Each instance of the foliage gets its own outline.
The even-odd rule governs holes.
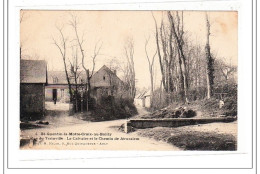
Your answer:
[[[137,110],[134,104],[132,99],[122,98],[116,98],[112,96],[107,96],[109,97],[102,97],[101,99],[101,103],[96,105],[95,106],[93,111],[92,114],[95,118],[94,117],[95,121],[113,120],[118,119],[125,119],[137,114]]]
[[[208,99],[212,97],[213,93],[214,77],[214,58],[213,58],[211,53],[210,44],[209,40],[211,32],[210,29],[210,24],[207,13],[206,15],[207,29],[207,43],[205,47],[206,58],[207,62],[207,97]]]
[[[166,92],[159,89],[158,89],[154,91],[153,94],[153,106],[152,110],[155,110],[163,108],[167,106],[168,104],[166,100],[167,96],[167,93]]]
[[[135,72],[134,57],[134,41],[132,37],[128,37],[130,38],[127,38],[124,47],[124,55],[127,61],[126,67],[124,69],[124,82],[125,88],[128,88],[129,95],[134,99],[134,98],[136,94],[136,86],[135,82],[136,78]]]
[[[156,90],[154,94],[154,99],[155,103],[151,111],[157,110],[161,109],[166,111],[163,113],[154,114],[153,113],[144,117],[149,118],[162,118],[168,114],[173,115],[172,112],[175,108],[181,107],[185,107],[199,113],[198,116],[203,117],[212,117],[221,115],[230,116],[237,116],[237,84],[232,83],[228,83],[220,86],[215,87],[215,95],[209,99],[206,99],[207,91],[206,87],[203,87],[190,91],[189,98],[190,102],[188,103],[178,102],[181,101],[181,96],[177,94],[172,94],[170,100],[171,98],[171,103],[169,106],[166,101],[167,93],[159,90]],[[224,103],[224,106],[221,108],[219,108],[219,103],[221,99]]]

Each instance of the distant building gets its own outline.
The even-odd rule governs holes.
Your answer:
[[[98,104],[101,98],[101,97],[114,96],[122,91],[123,85],[123,81],[116,75],[116,71],[113,71],[106,66],[104,65],[95,73],[93,75],[91,79],[90,80],[91,92],[91,96],[95,99]]]
[[[20,63],[20,116],[21,120],[23,119],[27,119],[34,120],[44,116],[45,108],[45,86],[47,82],[47,63],[43,60],[21,60]]]
[[[46,101],[52,101],[55,99],[59,102],[69,102],[70,97],[69,94],[69,89],[65,71],[48,71],[48,84],[46,87],[46,91],[45,98],[46,96]],[[79,72],[77,82],[78,86],[85,84],[86,80],[86,76],[85,72],[81,71],[83,72]],[[75,81],[71,74],[69,72],[70,83],[75,90]]]
[[[54,99],[58,102],[69,102],[70,97],[68,84],[65,72],[63,71],[47,71],[47,63],[43,60],[21,60],[20,67],[20,105],[21,119],[29,119],[34,120],[44,116],[45,108],[45,101],[53,101]],[[123,83],[117,75],[115,71],[112,71],[105,65],[98,70],[98,71],[94,73],[90,81],[90,85],[91,91],[90,96],[95,99],[96,104],[100,102],[102,97],[113,96],[120,95],[121,97],[124,95],[119,93],[122,92]],[[83,71],[78,74],[77,84],[78,88],[84,87],[82,86],[86,84],[86,73]],[[70,82],[73,90],[75,90],[76,85],[75,80],[71,74],[69,74]]]
[[[136,96],[134,100],[135,104],[140,106],[143,107],[150,108],[151,104],[151,98],[150,91],[145,91],[141,93]]]
[[[111,71],[108,67],[104,65],[98,71],[94,73],[90,80],[91,94],[90,92],[91,97],[95,99],[96,102],[99,102],[102,96],[106,97],[107,96],[113,96],[118,93],[121,89],[123,85],[123,83],[118,76],[117,76],[115,71]],[[48,83],[46,87],[46,94],[45,92],[46,101],[53,101],[54,98],[56,98],[58,102],[69,102],[69,90],[68,83],[66,77],[66,75],[64,71],[48,71]],[[77,83],[78,87],[84,85],[85,85],[87,78],[86,79],[86,74],[83,70],[82,72],[79,72],[79,76],[77,80]],[[75,85],[76,85],[74,78],[70,75],[69,75],[71,86],[72,84],[72,89],[75,89]]]

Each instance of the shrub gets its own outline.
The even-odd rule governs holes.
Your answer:
[[[167,106],[168,105],[167,102],[167,93],[163,91],[162,91],[159,89],[158,89],[154,91],[153,96],[153,104],[152,108],[153,106],[152,110],[162,109],[163,108]]]
[[[223,114],[227,115],[228,116],[237,116],[237,97],[233,96],[234,97],[230,96],[232,97],[227,97],[224,101],[225,104],[224,105],[222,109],[223,110]]]
[[[189,89],[188,93],[189,91],[188,97],[190,101],[200,100],[205,98],[207,94],[207,88],[202,86],[200,87]]]
[[[235,83],[223,83],[225,84],[215,85],[214,88],[214,93],[217,94],[222,93],[224,94],[223,97],[237,97],[237,84]],[[221,98],[218,98],[220,96],[216,96],[219,100]]]
[[[128,118],[132,116],[137,114],[137,110],[134,104],[133,105],[133,100],[126,98],[116,98],[112,96],[107,96],[109,97],[102,97],[101,102],[100,104],[96,104],[92,113],[93,117],[94,117],[95,121],[101,121],[108,120],[123,119]]]

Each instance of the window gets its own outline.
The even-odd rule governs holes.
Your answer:
[[[105,81],[105,76],[103,76],[103,80]]]
[[[53,83],[58,83],[58,78],[57,77],[53,77]]]

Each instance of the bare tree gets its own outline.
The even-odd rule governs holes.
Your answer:
[[[220,72],[220,74],[216,74],[216,73],[215,71],[215,76],[218,76],[216,75],[220,76],[224,77],[224,78],[226,81],[230,79],[230,77],[233,73],[237,71],[237,67],[232,65],[231,63],[229,64],[224,62],[223,60],[219,59],[218,60],[216,59],[214,63],[215,67],[215,70],[219,70]]]
[[[70,102],[72,102],[73,101],[72,90],[69,76],[67,68],[67,54],[66,56],[67,49],[67,45],[68,39],[66,38],[65,37],[63,33],[62,28],[60,28],[56,27],[59,33],[59,40],[60,40],[59,42],[53,38],[52,37],[53,43],[56,47],[57,47],[59,51],[63,61],[64,67],[65,72],[67,81],[68,82],[70,98]]]
[[[160,68],[162,76],[162,83],[165,89],[165,91],[167,91],[166,86],[165,78],[166,80],[164,68],[163,61],[161,54],[159,39],[159,34],[157,22],[153,14],[152,12],[152,14],[154,20],[156,32],[155,34],[156,42],[157,49],[158,55],[160,66]]]
[[[106,64],[108,65],[109,69],[113,70],[112,71],[116,70],[116,72],[124,72],[124,66],[123,68],[124,64],[124,60],[122,58],[112,57],[111,55],[111,57],[107,59]]]
[[[81,38],[80,39],[78,32],[78,27],[79,23],[78,18],[76,15],[71,14],[71,21],[70,19],[69,23],[72,27],[75,33],[75,35],[76,39],[75,39],[80,50],[81,56],[81,62],[82,66],[85,71],[86,75],[86,90],[87,90],[89,86],[88,87],[89,81],[89,70],[86,68],[85,63],[85,53],[83,47],[84,38],[84,34],[83,33]]]
[[[193,90],[189,88],[196,86],[196,89],[199,90],[204,89],[204,85],[206,84],[206,78],[204,78],[205,73],[206,69],[205,65],[205,59],[201,59],[204,55],[202,50],[200,46],[194,44],[189,38],[188,31],[184,32],[184,21],[183,12],[173,12],[167,11],[167,18],[162,14],[161,22],[160,26],[157,26],[157,22],[152,12],[155,25],[155,36],[158,55],[162,77],[162,85],[167,95],[165,99],[168,104],[175,98],[179,98],[174,94],[180,94],[181,98],[184,102],[189,102],[189,99],[193,94],[188,91]],[[201,91],[200,94],[204,91]],[[171,96],[175,96],[174,98]]]
[[[221,79],[227,80],[232,73],[236,70],[235,67],[229,67],[224,65],[220,67],[217,67],[220,65],[214,65],[214,57],[210,49],[210,26],[208,18],[206,19],[207,25],[207,42],[205,48],[194,42],[189,38],[189,31],[184,31],[184,22],[183,12],[173,12],[167,11],[167,18],[162,13],[161,23],[158,25],[155,17],[152,12],[155,25],[155,37],[162,78],[161,84],[167,96],[163,99],[169,104],[169,96],[175,96],[175,94],[181,94],[181,97],[184,102],[189,102],[190,99],[195,101],[198,97],[201,99],[207,96],[208,98],[213,95],[213,89],[214,81]],[[218,68],[217,75],[221,77],[215,80],[215,68]],[[171,100],[178,97],[178,96],[170,98]],[[232,79],[228,80],[232,82]]]
[[[135,82],[135,76],[134,59],[134,43],[133,38],[128,38],[125,43],[124,47],[124,51],[127,62],[126,71],[126,81],[129,88],[129,93],[131,98],[134,99],[136,93]]]
[[[71,19],[69,22],[69,23],[72,27],[75,33],[75,39],[80,51],[81,55],[81,63],[84,70],[86,74],[85,92],[86,94],[87,92],[87,98],[86,96],[87,104],[87,111],[88,109],[88,102],[90,95],[90,89],[91,91],[90,84],[90,80],[94,72],[96,59],[99,54],[100,50],[102,46],[102,42],[98,47],[98,42],[96,43],[93,55],[91,56],[92,60],[92,70],[90,74],[89,71],[86,67],[85,64],[86,52],[83,48],[83,44],[85,40],[84,36],[84,32],[81,36],[80,38],[78,29],[79,21],[78,16],[71,14]]]
[[[145,50],[146,56],[149,66],[150,77],[151,87],[151,98],[150,103],[152,107],[153,105],[153,99],[154,83],[154,60],[157,53],[157,49],[155,52],[152,58],[149,58],[149,56],[147,50],[147,46],[149,42],[150,38],[150,35],[147,39],[146,37],[145,44]]]
[[[160,34],[161,44],[163,56],[163,61],[165,77],[165,91],[168,93],[167,98],[167,103],[171,102],[169,100],[171,95],[173,91],[173,82],[172,69],[174,68],[174,64],[173,63],[176,56],[174,49],[175,49],[173,44],[173,33],[171,27],[166,24],[163,20],[161,21]]]
[[[71,14],[71,21],[70,19],[69,23],[72,27],[75,33],[75,39],[80,50],[81,56],[81,60],[82,66],[88,76],[86,77],[90,78],[88,80],[92,77],[95,67],[96,59],[99,54],[100,56],[100,51],[102,47],[102,41],[100,44],[99,40],[95,45],[94,52],[93,50],[93,55],[91,56],[92,60],[92,70],[90,74],[89,73],[89,72],[85,65],[86,52],[83,48],[83,44],[85,40],[84,33],[83,33],[80,38],[78,29],[79,21],[78,16]]]
[[[214,77],[214,68],[213,63],[214,65],[214,60],[211,54],[210,49],[210,39],[209,41],[210,35],[210,24],[207,13],[206,14],[206,19],[207,35],[207,40],[206,44],[205,49],[207,64],[207,96],[208,100],[213,94]]]
[[[176,72],[176,62],[177,50],[175,47],[173,36],[173,32],[172,27],[171,27],[169,22],[165,22],[164,20],[164,16],[162,14],[161,23],[161,24],[159,28],[157,26],[157,22],[153,14],[152,14],[155,24],[156,32],[155,34],[157,49],[162,77],[162,83],[164,90],[167,94],[166,101],[169,105],[170,100],[171,101],[174,90],[178,88],[175,87],[177,84]]]
[[[79,95],[78,88],[78,80],[81,72],[78,72],[79,68],[78,59],[78,51],[77,47],[75,50],[72,46],[72,60],[69,59],[70,67],[70,71],[73,77],[75,85],[74,99],[75,103],[75,112],[78,112],[79,110],[78,98],[79,100],[78,95]]]
[[[183,80],[183,84],[181,85],[184,91],[184,97],[186,102],[188,102],[188,86],[187,69],[186,59],[183,48],[184,43],[183,36],[184,33],[183,28],[183,12],[181,12],[181,17],[180,17],[178,12],[176,12],[175,19],[175,21],[170,11],[168,11],[168,16],[171,27],[172,28],[173,36],[175,40],[176,46],[178,50],[179,63],[180,67],[181,80],[181,84]],[[182,22],[179,21],[182,20]]]

